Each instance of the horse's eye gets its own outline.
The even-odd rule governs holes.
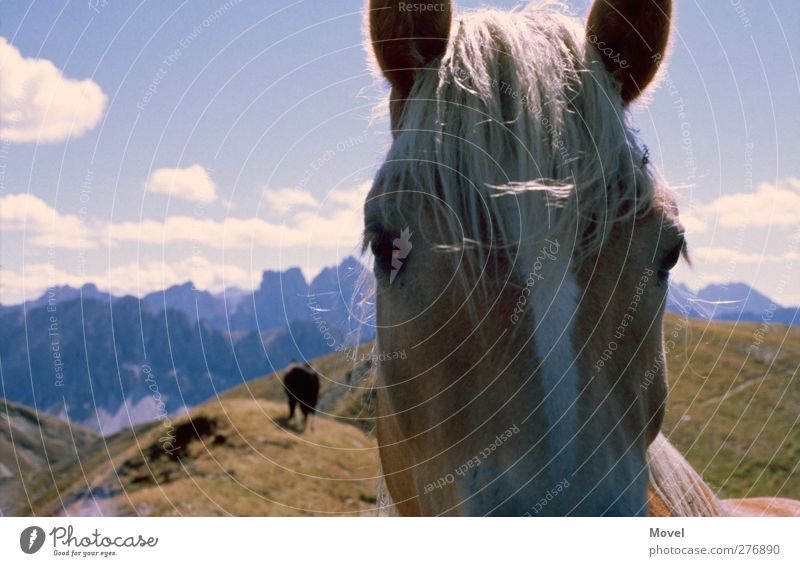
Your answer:
[[[370,242],[370,248],[373,255],[376,274],[379,272],[388,274],[392,268],[392,262],[394,246],[393,244],[394,236],[387,232],[381,230],[373,233]]]
[[[666,281],[669,276],[669,271],[676,265],[684,251],[685,247],[685,240],[681,238],[680,242],[669,251],[663,258],[658,271],[658,276],[660,281]]]

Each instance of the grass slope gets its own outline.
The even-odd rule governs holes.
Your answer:
[[[713,322],[687,319],[667,313],[664,327],[670,395],[663,431],[718,493],[723,498],[774,496],[800,499],[800,333],[800,328],[772,324],[767,331],[761,324]],[[337,353],[313,361],[313,365],[323,375],[321,410],[369,431],[374,431],[374,371],[367,354],[369,346],[364,346],[356,355],[358,362]],[[225,398],[262,398],[283,402],[284,396],[277,374],[271,374],[224,393]],[[348,386],[347,372],[355,373]]]
[[[0,514],[5,515],[13,512],[18,503],[32,495],[27,487],[33,483],[53,486],[54,479],[64,470],[75,466],[78,461],[78,455],[87,453],[99,438],[95,433],[78,425],[68,423],[56,417],[42,413],[37,413],[34,409],[0,399]]]
[[[331,417],[341,422],[356,426],[370,434],[374,434],[375,422],[375,396],[373,388],[375,381],[375,371],[370,355],[372,343],[360,346],[357,350],[346,353],[334,353],[314,360],[310,363],[320,376],[320,397],[317,409],[319,414]],[[286,405],[286,398],[281,382],[282,373],[278,372],[263,377],[234,388],[222,394],[220,399],[263,399],[277,402]]]
[[[214,399],[173,422],[176,450],[170,455],[164,448],[162,440],[170,429],[166,423],[157,423],[115,435],[99,445],[92,455],[57,479],[58,493],[35,484],[32,491],[39,494],[31,506],[22,505],[15,514],[60,515],[179,516],[235,515],[240,516],[361,514],[374,508],[379,466],[374,439],[356,428],[325,418],[317,418],[316,431],[301,432],[294,424],[286,424],[284,407],[269,401],[254,399],[218,400]]]
[[[675,345],[668,354],[670,397],[664,432],[717,492],[724,497],[780,496],[800,499],[800,358],[800,328],[772,325],[767,333],[760,324],[707,322],[668,316],[665,326],[665,338],[674,340]]]
[[[40,470],[48,464],[74,456],[76,447],[80,450],[96,441],[98,437],[95,433],[78,425],[72,425],[70,430],[65,430],[65,421],[45,413],[38,413],[34,409],[0,399],[0,464],[0,477],[12,475],[26,474]]]
[[[374,507],[379,466],[374,435],[374,365],[368,355],[371,345],[365,345],[349,357],[337,352],[311,362],[322,377],[317,430],[302,432],[285,421],[287,407],[278,374],[268,375],[223,393],[172,423],[180,450],[171,458],[159,441],[169,429],[167,423],[152,423],[102,439],[79,427],[71,427],[52,417],[36,416],[28,409],[10,404],[0,405],[0,460],[7,468],[19,458],[27,495],[23,497],[18,475],[0,481],[0,503],[4,514],[69,515],[316,515],[365,513]],[[670,398],[663,430],[721,497],[780,496],[800,499],[800,379],[800,329],[773,325],[766,334],[759,325],[688,321],[670,314],[666,320]],[[13,505],[8,503],[11,492],[18,496]],[[15,457],[9,435],[14,434]]]

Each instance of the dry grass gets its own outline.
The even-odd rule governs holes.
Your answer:
[[[334,418],[344,423],[355,425],[369,434],[374,434],[375,399],[373,387],[375,382],[375,371],[369,356],[372,347],[371,343],[360,346],[355,352],[330,354],[312,361],[311,365],[320,374],[320,398],[317,409],[320,414]],[[232,389],[220,395],[220,399],[262,399],[285,403],[286,397],[280,381],[281,373],[274,373],[252,381]]]
[[[375,440],[354,427],[323,418],[317,419],[315,432],[301,432],[295,424],[286,424],[283,406],[264,400],[235,399],[209,402],[176,422],[176,430],[184,434],[179,458],[172,458],[163,449],[160,440],[166,430],[161,424],[140,429],[134,438],[132,433],[117,435],[83,462],[87,475],[74,468],[57,479],[60,498],[44,485],[36,484],[33,489],[42,493],[29,510],[21,509],[15,514],[116,515],[192,515],[196,516],[223,515],[244,516],[362,514],[373,508],[379,468]]]
[[[665,328],[666,335],[677,330],[676,346],[668,356],[670,398],[664,431],[692,464],[722,497],[778,496],[800,499],[800,364],[800,329],[775,325],[757,344],[759,325],[690,321],[688,325],[678,317],[669,316]]]
[[[50,416],[37,419],[29,410],[9,404],[0,426],[0,456],[3,462],[14,462],[9,437],[12,427],[18,454],[24,454],[26,497],[18,476],[0,481],[0,502],[3,514],[24,515],[88,514],[125,515],[320,515],[369,513],[375,502],[378,461],[374,432],[374,369],[366,357],[372,345],[365,345],[356,352],[357,360],[336,353],[311,362],[322,377],[317,431],[300,433],[295,425],[285,423],[285,396],[276,374],[262,377],[212,399],[174,423],[185,434],[179,459],[166,456],[158,439],[167,431],[162,423],[149,424],[102,439],[79,427],[74,429],[76,449],[63,422]],[[800,499],[800,379],[800,328],[773,327],[762,339],[758,348],[752,348],[759,325],[684,321],[671,315],[666,319],[665,334],[676,342],[668,356],[670,398],[664,431],[722,497],[780,496]]]

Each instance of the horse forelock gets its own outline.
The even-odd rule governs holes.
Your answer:
[[[402,110],[398,134],[378,175],[373,193],[393,192],[389,201],[395,211],[416,211],[419,200],[433,196],[441,206],[432,206],[443,235],[464,233],[464,241],[454,243],[455,249],[466,243],[490,244],[492,249],[508,249],[550,233],[578,234],[572,251],[577,261],[599,248],[616,222],[646,211],[653,203],[655,180],[626,117],[614,83],[593,49],[588,47],[583,26],[560,9],[560,3],[543,2],[512,12],[485,9],[462,15],[452,27],[450,43],[442,60],[420,74]],[[466,259],[479,264],[489,245],[483,245]]]

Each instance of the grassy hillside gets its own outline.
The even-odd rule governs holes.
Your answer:
[[[779,496],[800,499],[800,344],[800,328],[774,325],[766,333],[760,324],[712,322],[685,319],[669,313],[665,319],[670,395],[663,431],[718,493],[724,498],[766,496]],[[355,376],[348,386],[346,378],[355,363],[340,354],[333,354],[314,361],[313,365],[323,376],[321,409],[371,432],[374,428],[374,395],[370,392],[375,377],[371,362],[361,361],[355,364]],[[283,392],[276,375],[269,375],[227,392],[225,398],[262,398],[283,402]],[[356,356],[360,361],[368,351],[366,346]]]
[[[0,502],[3,514],[72,515],[314,515],[366,513],[374,507],[379,466],[374,435],[374,368],[365,345],[351,357],[336,353],[311,362],[322,378],[317,432],[303,431],[285,421],[287,407],[278,374],[268,375],[228,391],[169,423],[154,422],[100,440],[93,433],[46,416],[37,419],[30,410],[10,404],[0,405],[0,461],[6,468],[23,469],[26,493],[21,490],[19,471],[0,481]],[[777,496],[800,498],[800,379],[800,328],[773,327],[765,335],[758,325],[686,321],[670,314],[665,322],[671,395],[663,430],[722,497]],[[170,455],[164,450],[163,439],[170,429],[180,449]]]
[[[375,398],[373,388],[375,377],[374,366],[369,355],[373,344],[365,344],[354,352],[342,353],[334,353],[314,360],[311,364],[320,376],[320,398],[317,409],[320,414],[334,418],[338,421],[356,426],[370,434],[374,434]],[[220,399],[265,399],[285,404],[286,400],[279,373],[265,376],[232,389],[221,395]]]
[[[758,324],[711,323],[695,320],[686,321],[671,315],[665,324],[665,336],[676,343],[668,355],[670,398],[664,432],[718,493],[726,497],[778,496],[800,499],[800,329],[774,325],[767,332]]]
[[[77,465],[78,454],[85,454],[99,438],[95,433],[78,425],[68,423],[58,418],[42,413],[38,413],[33,409],[0,399],[0,512],[4,515],[9,513],[18,501],[25,500],[28,496],[26,489],[32,480],[41,483],[51,482],[65,469]]]
[[[11,404],[14,418],[0,421],[0,463],[15,462],[11,442],[3,442],[10,434],[27,464],[24,489],[18,478],[0,479],[0,512],[13,515],[248,515],[304,515],[361,514],[374,508],[379,466],[371,416],[375,413],[370,387],[374,376],[371,361],[360,361],[369,349],[366,345],[354,354],[359,361],[335,353],[312,362],[323,377],[316,430],[301,431],[296,424],[286,422],[285,394],[274,375],[265,376],[212,399],[171,423],[153,422],[102,439],[89,430],[74,426],[79,463],[68,425],[55,417],[43,416],[40,427],[29,417],[18,419],[16,413],[33,414],[29,409]],[[48,446],[49,462],[56,473],[51,473],[41,450],[26,450],[38,437],[40,428]],[[178,437],[174,444],[182,449],[172,457],[164,451],[162,441],[168,433]]]
[[[50,462],[60,461],[75,455],[76,446],[80,451],[99,437],[93,432],[79,425],[73,425],[65,431],[66,422],[45,413],[37,413],[34,409],[0,399],[0,467],[0,478],[14,475],[27,474],[45,467]]]
[[[92,455],[56,478],[57,493],[48,482],[34,481],[28,487],[33,496],[31,505],[22,502],[11,514],[64,515],[119,515],[123,516],[224,515],[245,516],[359,514],[374,508],[378,468],[375,440],[354,427],[323,418],[317,419],[316,430],[301,432],[295,424],[286,424],[284,407],[268,401],[251,399],[212,400],[172,423],[177,450],[171,453],[163,442],[169,425],[157,423],[115,435],[96,445]]]

